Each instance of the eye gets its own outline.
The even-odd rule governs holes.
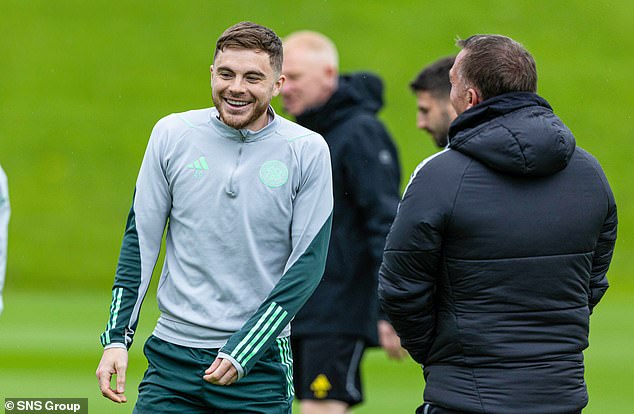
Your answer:
[[[232,78],[232,74],[230,72],[226,72],[222,71],[220,72],[218,72],[218,76],[222,79],[227,80]]]
[[[256,83],[260,81],[261,79],[260,77],[252,75],[247,75],[246,78],[247,82],[252,83]]]

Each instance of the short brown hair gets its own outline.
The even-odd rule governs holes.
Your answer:
[[[485,100],[498,95],[509,92],[530,92],[535,93],[537,89],[537,75],[535,62],[532,56],[521,44],[510,38],[499,35],[474,35],[464,40],[458,40],[456,44],[466,52],[457,69],[457,75],[462,77],[463,81],[468,85],[477,89]]]
[[[449,56],[440,59],[424,68],[410,84],[410,87],[413,92],[424,91],[431,93],[434,97],[444,99],[449,99],[451,89],[451,85],[449,77],[449,72],[455,61],[455,56]]]
[[[214,56],[214,60],[219,52],[227,48],[254,49],[265,51],[269,56],[271,66],[276,73],[281,74],[283,58],[283,49],[281,39],[269,28],[250,22],[240,22],[230,27],[224,31],[217,41]]]

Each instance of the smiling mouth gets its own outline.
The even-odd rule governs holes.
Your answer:
[[[230,105],[236,107],[243,107],[249,104],[250,102],[236,100],[225,98],[225,101]]]

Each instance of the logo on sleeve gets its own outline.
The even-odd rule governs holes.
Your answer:
[[[378,158],[380,163],[384,165],[391,165],[393,162],[393,158],[391,154],[387,149],[382,149],[378,154]]]
[[[259,177],[262,183],[269,187],[274,188],[280,187],[285,184],[288,180],[289,173],[287,166],[283,162],[276,160],[270,160],[262,164],[259,171]]]

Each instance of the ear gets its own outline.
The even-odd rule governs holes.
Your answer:
[[[278,96],[281,90],[286,78],[284,75],[280,75],[276,82],[274,83],[273,88],[272,95],[273,97]]]
[[[332,78],[336,78],[338,75],[337,70],[334,66],[330,65],[326,65],[324,68],[325,73],[327,78],[332,79]]]
[[[467,96],[468,104],[467,109],[468,109],[476,105],[481,102],[482,102],[482,100],[478,91],[474,88],[468,88],[467,91]]]

